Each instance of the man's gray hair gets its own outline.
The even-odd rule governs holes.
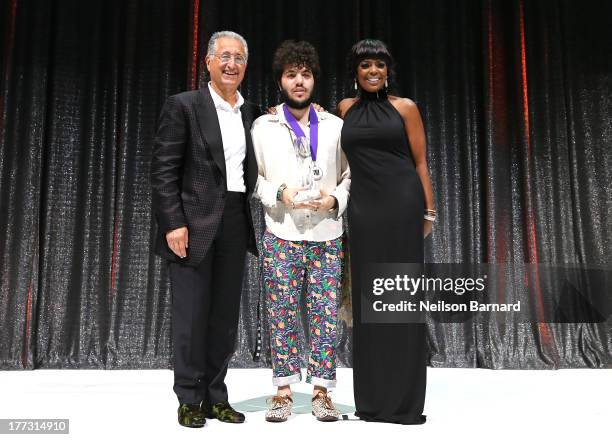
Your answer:
[[[231,38],[240,41],[244,48],[245,53],[245,57],[248,61],[248,46],[246,41],[243,36],[235,32],[231,31],[220,31],[213,33],[208,43],[207,56],[211,56],[215,54],[216,50],[216,43],[219,38]]]

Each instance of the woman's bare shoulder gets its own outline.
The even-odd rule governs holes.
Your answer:
[[[398,111],[402,116],[409,116],[414,113],[418,111],[417,105],[414,101],[409,98],[394,96],[389,95],[389,100],[391,103]]]
[[[394,105],[399,106],[404,108],[415,107],[416,107],[416,103],[412,100],[410,98],[395,96],[389,95],[389,101],[393,103]]]
[[[337,107],[338,113],[338,117],[339,115],[342,119],[346,113],[355,102],[357,102],[358,98],[345,98],[339,102]]]

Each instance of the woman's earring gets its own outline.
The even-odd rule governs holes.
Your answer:
[[[354,83],[354,89],[357,90],[358,90],[357,82],[355,78]]]
[[[385,89],[388,89],[388,79],[385,79]]]

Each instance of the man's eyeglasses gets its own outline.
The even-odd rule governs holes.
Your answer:
[[[219,59],[221,63],[225,64],[230,62],[233,59],[236,64],[241,65],[245,65],[247,61],[245,57],[241,55],[232,55],[228,53],[224,53],[220,55],[216,54],[212,55]]]

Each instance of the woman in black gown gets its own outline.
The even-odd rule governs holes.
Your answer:
[[[426,422],[423,413],[426,384],[427,345],[425,324],[377,324],[361,322],[361,273],[366,263],[423,263],[423,239],[430,231],[435,215],[431,185],[426,161],[424,129],[418,109],[412,100],[387,95],[389,76],[393,74],[391,56],[385,44],[377,40],[363,40],[354,45],[349,56],[349,68],[358,90],[357,97],[342,100],[337,109],[344,120],[342,135],[342,146],[348,160],[351,172],[351,193],[348,210],[353,310],[353,368],[356,415],[363,420],[407,424],[420,424]]]

